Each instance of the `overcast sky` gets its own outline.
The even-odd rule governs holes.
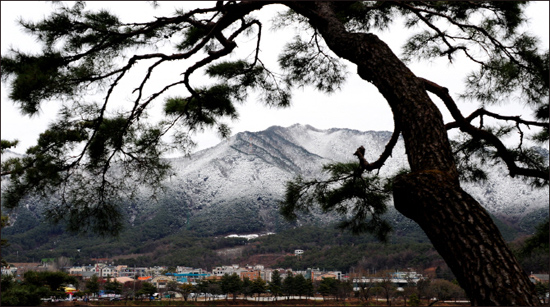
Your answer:
[[[393,130],[392,115],[386,103],[375,87],[355,75],[355,65],[348,65],[349,78],[340,91],[330,95],[317,92],[310,88],[294,91],[293,96],[293,106],[287,109],[271,109],[254,102],[253,94],[243,106],[238,108],[240,116],[239,121],[229,122],[234,133],[245,131],[260,131],[274,125],[286,127],[297,123],[310,125],[319,129],[338,128],[349,128],[363,131],[372,130]],[[57,108],[56,102],[49,102],[43,105],[40,116],[30,118],[21,116],[11,100],[7,98],[6,84],[1,85],[1,138],[10,140],[15,139],[20,140],[20,144],[14,151],[21,153],[36,142],[39,133],[45,129],[48,123],[55,119]],[[33,38],[21,31],[16,22],[18,17],[22,17],[26,20],[38,20],[52,12],[53,5],[49,2],[1,1],[1,52],[3,56],[11,45],[19,50],[39,52],[40,48]],[[455,97],[463,90],[462,80],[473,67],[464,61],[457,61],[450,65],[445,59],[431,63],[413,63],[410,67],[414,73],[448,88]],[[197,3],[182,1],[165,3],[160,2],[160,8],[154,9],[147,2],[110,2],[90,2],[86,8],[107,8],[118,15],[124,22],[137,22],[150,21],[152,17],[169,16],[177,5],[193,6]],[[268,63],[274,63],[278,50],[294,35],[294,31],[286,30],[273,33],[269,28],[269,18],[281,7],[274,6],[256,14],[265,26],[262,35],[261,58]],[[544,49],[548,49],[549,27],[549,1],[533,2],[528,7],[526,13],[530,20],[528,30],[540,37]],[[398,54],[407,35],[399,24],[388,32],[380,33],[380,37]],[[198,144],[197,150],[215,145],[221,140],[211,131],[194,137]],[[236,58],[248,55],[252,50],[246,46],[254,46],[255,38],[240,42]],[[185,68],[172,63],[165,71],[159,70],[160,77],[155,80],[161,87],[167,84],[162,82],[168,72],[180,67],[178,74]],[[522,111],[521,107],[503,106],[497,109],[507,115],[515,115]],[[476,109],[477,104],[469,102],[459,102],[465,116]],[[129,103],[129,90],[135,86],[120,90],[118,94],[121,102]],[[161,50],[169,54],[175,52],[167,46],[159,46]],[[448,112],[442,111],[446,122],[451,120]],[[163,101],[157,101],[156,110],[160,109]],[[200,6],[205,6],[209,3],[201,2]],[[136,78],[142,77],[136,73]],[[439,106],[442,105],[434,99]]]

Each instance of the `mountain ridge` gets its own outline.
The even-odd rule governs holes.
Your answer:
[[[385,131],[361,131],[350,129],[333,128],[324,130],[307,125],[296,124],[288,127],[274,126],[259,132],[240,132],[214,146],[183,157],[168,158],[173,168],[173,176],[165,180],[166,191],[156,203],[144,198],[129,201],[122,205],[129,227],[136,227],[152,220],[169,221],[173,231],[185,228],[213,235],[229,233],[276,232],[286,228],[312,223],[326,223],[334,221],[337,217],[317,212],[314,216],[305,217],[293,224],[283,220],[278,213],[278,202],[284,195],[285,183],[298,175],[308,178],[320,176],[322,165],[333,162],[357,162],[353,154],[358,146],[366,147],[365,157],[369,161],[375,161],[383,151],[392,133]],[[501,174],[506,171],[501,164],[489,170],[489,179],[483,183],[462,183],[463,188],[477,199],[486,210],[520,230],[529,232],[530,227],[520,226],[524,217],[544,215],[548,204],[548,190],[532,190],[519,180]],[[409,168],[403,143],[401,138],[396,145],[391,156],[380,171],[381,176],[391,175],[402,169]],[[415,224],[393,211],[389,219],[399,220],[403,227],[411,227],[404,224]],[[26,209],[36,211],[40,204],[29,204]]]

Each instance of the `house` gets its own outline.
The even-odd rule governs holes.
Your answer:
[[[68,271],[69,275],[82,278],[84,281],[85,279],[89,279],[94,275],[98,275],[99,277],[99,268],[95,266],[89,265],[87,266],[80,266],[70,267]]]
[[[245,279],[243,278],[248,278],[250,280],[254,280],[260,277],[260,271],[258,270],[252,270],[250,271],[244,271],[240,272],[240,277],[243,281]]]
[[[201,274],[205,274],[206,272],[206,271],[200,268],[196,268],[181,266],[177,266],[176,269],[176,273],[186,273]]]
[[[239,272],[245,270],[243,269],[239,269],[239,265],[233,265],[231,266],[225,266],[217,267],[212,270],[212,274],[216,276],[222,276],[225,274],[231,275],[231,274],[235,273],[239,274]]]
[[[152,278],[150,282],[157,287],[158,291],[162,293],[166,291],[167,286],[170,281],[174,281],[174,278],[173,278],[169,276],[157,276],[153,278]]]
[[[115,267],[111,266],[105,266],[100,269],[99,276],[102,277],[106,278],[109,277],[118,277],[118,273]]]
[[[13,276],[18,280],[22,279],[25,272],[30,271],[46,271],[47,269],[46,267],[42,267],[40,263],[33,262],[31,263],[10,263],[10,267],[9,271],[15,273]],[[3,268],[2,270],[2,275],[5,273]]]
[[[417,281],[420,279],[422,279],[422,275],[416,272],[412,271],[407,271],[403,272],[401,271],[397,271],[391,274],[391,276],[392,279],[400,279]]]
[[[340,280],[342,275],[340,271],[335,271],[337,272],[329,272],[322,274],[315,278],[315,280],[319,280],[319,281],[326,278],[332,278],[338,280]]]
[[[200,268],[182,267],[177,266],[179,267],[176,268],[177,273],[173,275],[178,277],[178,282],[184,282],[182,283],[191,282],[196,282],[199,280],[203,279],[208,276],[210,276],[210,274],[204,270]]]
[[[69,268],[69,274],[75,276],[81,276],[82,274],[86,269],[84,266],[76,266]]]
[[[205,277],[205,280],[217,281],[221,281],[222,277],[223,276],[212,275],[210,276]]]
[[[147,272],[148,274],[146,275],[157,276],[162,275],[162,272],[165,272],[167,269],[167,267],[163,266],[157,266],[149,268],[148,268]]]
[[[294,274],[291,268],[287,268],[289,269],[277,269],[279,272],[281,279],[283,279],[284,280],[289,274],[294,275]]]
[[[254,271],[255,270],[263,271],[265,269],[264,265],[255,265],[254,267]]]
[[[133,278],[136,276],[145,276],[147,275],[147,271],[148,269],[144,267],[130,267],[126,266],[126,267],[120,269],[119,274],[120,277],[129,277]]]
[[[304,252],[303,250],[299,249],[298,249],[294,251],[295,256],[299,256],[303,254]]]
[[[309,279],[314,280],[319,280],[321,275],[324,273],[319,269],[321,268],[308,268],[305,275],[304,276]]]
[[[532,282],[535,283],[539,282],[544,283],[549,283],[549,279],[550,275],[548,274],[531,274],[529,277]]]
[[[12,276],[16,276],[17,274],[17,267],[11,266],[9,265],[5,267],[3,266],[1,269],[1,275],[4,276],[10,275]]]
[[[265,281],[267,282],[271,282],[272,280],[272,276],[273,270],[269,269],[261,269],[260,272],[260,278]]]

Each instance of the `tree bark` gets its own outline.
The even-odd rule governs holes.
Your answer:
[[[507,305],[538,305],[538,301],[534,293],[534,287],[508,248],[499,231],[487,213],[477,201],[455,184],[448,175],[437,170],[428,170],[400,176],[394,183],[394,197],[396,209],[419,224],[440,254],[445,260],[470,298],[472,305]]]
[[[335,54],[356,64],[359,76],[375,85],[387,101],[392,110],[396,124],[401,128],[411,172],[397,177],[394,182],[394,203],[397,210],[420,225],[436,249],[447,263],[470,298],[472,305],[539,305],[533,285],[507,246],[495,224],[480,204],[460,187],[457,171],[441,113],[429,97],[422,81],[412,73],[387,45],[374,34],[348,32],[335,14],[335,4],[328,2],[282,2],[309,19],[310,24],[320,32],[329,47]]]

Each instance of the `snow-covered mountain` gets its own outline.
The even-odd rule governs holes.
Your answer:
[[[366,159],[374,161],[381,153],[392,134],[388,132],[363,132],[346,129],[319,130],[309,126],[296,125],[286,128],[275,126],[264,131],[239,133],[214,147],[199,152],[190,156],[171,160],[175,175],[166,181],[168,199],[180,199],[180,205],[191,217],[188,222],[194,229],[199,226],[218,229],[214,232],[229,231],[231,227],[219,227],[229,221],[238,225],[236,231],[277,231],[279,225],[283,222],[277,212],[277,201],[283,198],[285,183],[299,174],[307,178],[314,176],[320,172],[322,165],[332,162],[357,161],[353,153],[360,145],[366,146]],[[394,155],[387,163],[386,174],[407,166],[403,145],[399,144]],[[223,222],[218,217],[223,217]],[[243,220],[247,221],[244,226]]]
[[[130,224],[136,226],[148,220],[156,219],[157,223],[168,223],[175,229],[186,227],[210,234],[266,232],[275,232],[288,225],[277,212],[277,202],[283,198],[285,183],[299,174],[308,179],[318,175],[325,163],[357,161],[353,154],[360,145],[366,148],[365,158],[371,162],[378,158],[391,136],[391,132],[361,131],[346,129],[319,130],[307,125],[294,125],[286,128],[274,126],[263,131],[239,133],[215,146],[185,157],[170,159],[175,173],[165,181],[166,191],[156,203],[147,199],[135,200],[124,205]],[[464,188],[476,198],[489,212],[514,224],[531,215],[548,215],[549,189],[532,189],[520,180],[509,177],[503,167],[497,166],[490,171],[488,181],[484,183],[464,183]],[[399,141],[392,155],[380,172],[381,175],[388,175],[408,167],[403,141]],[[319,215],[309,222],[323,222],[331,217]]]
[[[239,133],[215,146],[187,157],[171,159],[175,174],[166,183],[167,187],[166,200],[172,206],[179,206],[181,212],[185,212],[186,222],[192,228],[209,228],[213,233],[259,231],[276,231],[279,226],[284,223],[277,212],[277,201],[283,197],[285,183],[299,174],[307,178],[318,176],[323,163],[357,161],[353,154],[360,145],[365,147],[367,161],[374,161],[379,157],[391,136],[390,132],[361,131],[346,129],[319,130],[307,125],[294,125],[286,128],[275,126],[259,132],[247,132]],[[518,179],[510,178],[504,168],[498,166],[490,171],[488,181],[484,183],[464,183],[464,188],[469,192],[492,214],[516,224],[525,216],[548,208],[548,189],[532,189]],[[403,141],[399,141],[392,155],[380,172],[381,175],[393,174],[399,170],[408,167]],[[317,222],[324,220],[328,217],[318,216]],[[155,211],[154,205],[150,203],[150,210]]]

